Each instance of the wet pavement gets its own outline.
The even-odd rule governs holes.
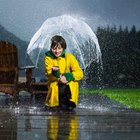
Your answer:
[[[66,111],[48,111],[44,110],[43,102],[44,104],[44,98],[40,97],[34,98],[36,97],[30,98],[29,94],[25,92],[21,92],[19,97],[19,101],[15,106],[12,101],[12,97],[10,97],[4,94],[0,94],[0,111],[1,109],[0,118],[0,140],[140,140],[140,112],[131,109],[116,102],[110,101],[108,98],[97,95],[88,96],[82,95],[79,98],[79,103],[75,111],[70,112]]]

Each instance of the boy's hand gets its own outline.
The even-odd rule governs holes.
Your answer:
[[[67,81],[65,76],[61,76],[60,81],[61,82],[64,84],[65,84],[69,81]]]
[[[52,67],[52,70],[59,70],[61,68],[54,66],[56,67]]]

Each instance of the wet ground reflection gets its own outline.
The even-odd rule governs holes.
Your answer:
[[[100,102],[101,98],[96,96],[94,97],[90,96],[90,97],[83,96],[85,97],[80,96],[79,105],[74,112],[63,112],[61,111],[57,112],[53,112],[45,111],[43,107],[43,99],[36,98],[32,98],[32,100],[28,94],[25,95],[21,94],[19,102],[15,107],[12,103],[12,99],[7,96],[1,95],[0,100],[0,111],[1,109],[0,118],[0,140],[34,140],[77,140],[125,140],[123,139],[132,140],[138,140],[140,137],[140,112],[135,111],[121,105],[117,103],[112,102],[107,99],[103,99]],[[104,107],[105,110],[100,108]]]

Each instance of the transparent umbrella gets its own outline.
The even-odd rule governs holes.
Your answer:
[[[83,21],[72,17],[72,16],[67,15],[63,15],[61,16],[49,18],[44,22],[40,28],[34,35],[31,40],[27,49],[27,53],[29,56],[33,64],[38,68],[44,68],[44,62],[45,52],[49,51],[50,49],[51,38],[55,35],[60,35],[65,39],[67,44],[67,48],[66,51],[71,53],[74,54],[78,61],[82,69],[84,69],[90,65],[93,61],[99,62],[101,58],[101,53],[97,38],[96,36],[90,27]]]

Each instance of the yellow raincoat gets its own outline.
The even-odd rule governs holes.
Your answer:
[[[57,58],[49,57],[51,56],[46,56],[44,61],[45,65],[45,73],[48,78],[48,91],[46,99],[45,105],[51,107],[59,106],[59,97],[58,92],[59,94],[58,87],[58,83],[59,79],[58,79],[52,75],[52,67],[57,66],[60,68],[60,72],[63,76],[63,74],[69,72],[67,73],[72,73],[74,78],[74,81],[71,81],[67,83],[69,85],[71,93],[71,97],[70,101],[73,101],[77,106],[78,100],[79,90],[79,86],[78,81],[82,79],[83,77],[83,72],[79,65],[78,61],[76,60],[75,56],[69,53],[65,53],[65,56],[63,57],[61,56]]]

